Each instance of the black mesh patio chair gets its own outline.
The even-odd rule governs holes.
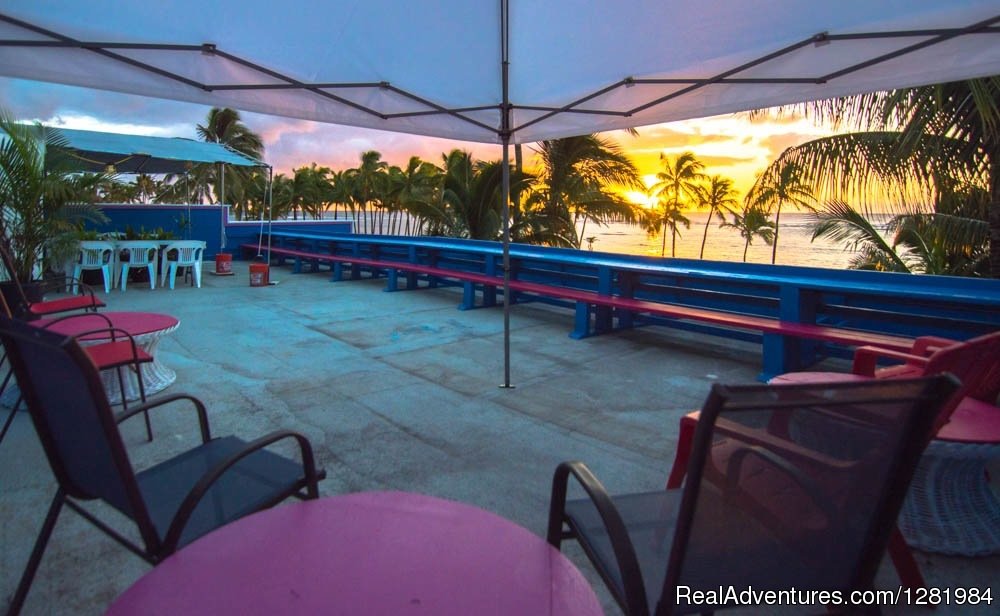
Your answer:
[[[109,318],[98,312],[81,312],[49,320],[43,326],[47,328],[67,319],[86,319],[94,325],[89,329],[76,334],[77,340],[90,335],[100,334],[102,341],[84,346],[84,350],[100,371],[114,370],[116,374],[123,410],[127,410],[128,404],[124,379],[124,370],[132,370],[137,376],[140,403],[147,400],[142,376],[140,372],[142,364],[151,363],[154,357],[136,344],[134,337],[122,329],[113,327]],[[2,443],[23,401],[23,397],[18,395],[0,429],[0,443]],[[0,397],[5,392],[13,377],[13,371],[7,364],[6,350],[0,352],[0,371],[6,372],[0,383]],[[144,412],[144,417],[147,436],[147,440],[152,441],[153,437],[152,428],[148,412]],[[0,295],[0,315],[12,316],[8,306]]]
[[[288,431],[274,432],[248,443],[235,437],[212,438],[204,404],[192,396],[178,394],[150,401],[115,417],[94,364],[75,340],[13,319],[0,316],[0,338],[6,348],[36,431],[59,485],[9,608],[10,615],[19,613],[63,505],[68,506],[137,555],[154,565],[191,541],[231,521],[276,504],[292,495],[304,499],[318,498],[318,483],[326,474],[315,467],[311,445],[303,435]],[[183,406],[196,411],[202,444],[139,472],[134,471],[117,425],[135,415],[169,406]],[[102,500],[135,522],[139,542],[122,535],[85,508],[84,501]],[[301,461],[296,461],[263,448],[287,439],[298,448]]]
[[[793,588],[844,592],[870,589],[917,463],[938,412],[958,386],[950,375],[919,379],[794,386],[714,386],[701,412],[684,489],[611,496],[582,462],[560,464],[554,475],[547,541],[558,548],[564,539],[577,539],[619,605],[629,616],[702,612],[736,606],[694,601],[696,590],[717,593],[722,588],[786,591]],[[766,428],[775,421],[787,422],[810,415],[810,425],[826,426],[811,440],[794,442],[777,436]],[[588,497],[567,501],[568,477],[575,477]]]

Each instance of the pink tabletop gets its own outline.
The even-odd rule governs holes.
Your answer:
[[[767,382],[770,384],[814,384],[832,382],[865,381],[872,378],[851,373],[831,372],[802,371],[785,373],[772,378]]]
[[[101,312],[99,313],[82,313],[53,324],[48,329],[55,332],[71,336],[85,331],[109,327],[108,323],[102,316],[110,319],[112,326],[124,330],[133,336],[137,336],[170,329],[177,326],[180,322],[177,318],[165,314],[142,312]],[[35,326],[42,327],[58,319],[39,319],[31,322]],[[100,339],[100,336],[89,336],[84,339]]]
[[[385,614],[484,615],[552,615],[583,616],[604,614],[592,588],[572,563],[540,537],[506,519],[472,506],[418,494],[374,491],[282,505],[235,522],[197,540],[147,573],[109,607],[108,615],[142,614],[381,615]]]

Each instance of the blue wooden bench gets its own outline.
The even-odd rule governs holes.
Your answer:
[[[647,315],[682,322],[696,322],[730,330],[752,332],[763,336],[765,350],[763,379],[801,364],[801,358],[795,356],[793,346],[775,344],[785,337],[810,340],[852,347],[871,345],[905,352],[912,348],[913,338],[819,324],[783,320],[779,318],[666,303],[645,299],[608,294],[592,290],[513,278],[508,282],[513,301],[521,301],[520,294],[539,299],[558,300],[575,309],[574,329],[569,336],[579,338],[612,330],[616,319],[621,329],[632,327],[636,316]],[[405,288],[418,288],[417,280],[422,276],[432,287],[443,281],[450,281],[463,286],[462,310],[474,307],[477,292],[481,293],[483,306],[493,306],[503,286],[503,277],[476,272],[444,268],[418,263],[307,251],[272,245],[271,256],[295,259],[294,271],[300,272],[302,263],[325,264],[331,267],[333,280],[343,280],[343,265],[352,265],[352,279],[360,278],[361,268],[367,269],[374,276],[386,275],[386,291],[399,290],[400,274],[404,275]],[[256,250],[256,244],[243,244],[242,249],[249,251]]]

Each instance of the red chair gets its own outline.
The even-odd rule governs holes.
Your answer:
[[[0,247],[0,257],[10,280],[14,283],[17,295],[12,306],[4,299],[5,304],[14,317],[29,320],[67,312],[84,311],[94,311],[107,305],[97,297],[91,287],[70,276],[65,276],[39,282],[42,298],[46,293],[69,288],[79,289],[79,293],[65,295],[54,299],[33,301],[29,299],[23,287],[14,272],[12,260],[6,250]]]
[[[46,328],[56,323],[67,319],[80,318],[95,319],[95,327],[76,335],[77,340],[97,335],[101,336],[102,341],[82,347],[84,351],[99,371],[112,370],[116,372],[123,411],[127,411],[128,407],[124,382],[124,369],[130,369],[136,373],[140,392],[140,403],[146,403],[146,396],[142,377],[139,372],[143,363],[152,363],[153,357],[136,344],[132,336],[126,331],[112,327],[110,320],[100,313],[86,313],[65,316],[46,323]],[[8,415],[0,432],[0,443],[5,436],[22,401],[20,395]],[[147,440],[152,441],[152,430],[148,413],[144,413]],[[13,371],[8,371],[0,387],[0,392],[4,391],[13,375]],[[0,367],[6,361],[7,357],[5,353],[0,362]],[[7,305],[0,299],[3,309]],[[10,311],[5,311],[8,317]]]
[[[153,362],[153,356],[136,344],[133,336],[123,329],[112,326],[110,319],[99,313],[87,313],[66,316],[46,322],[43,328],[47,329],[57,323],[70,319],[92,319],[96,321],[97,327],[76,334],[74,338],[79,341],[84,341],[93,336],[100,336],[102,341],[81,347],[99,371],[115,370],[119,387],[122,410],[127,411],[128,407],[124,376],[124,369],[132,370],[136,375],[139,391],[139,401],[144,404],[147,400],[140,365]],[[149,414],[145,412],[144,417],[148,442],[153,439]]]
[[[851,373],[825,372],[792,372],[772,378],[771,384],[793,384],[824,383],[919,377],[949,372],[961,381],[961,387],[948,404],[944,405],[936,421],[935,434],[947,425],[949,431],[963,430],[961,423],[982,420],[981,404],[976,406],[976,412],[966,412],[971,403],[962,404],[966,398],[994,403],[1000,393],[1000,331],[961,342],[937,337],[921,337],[916,340],[909,354],[867,346],[858,348],[855,352]],[[674,463],[667,481],[667,489],[680,488],[686,474],[699,412],[693,412],[681,417]],[[888,551],[904,585],[913,588],[926,586],[921,572],[904,537],[896,527],[892,533]],[[876,367],[879,358],[897,360],[903,363],[883,368]],[[784,435],[786,427],[770,426]]]
[[[776,384],[861,380],[872,378],[910,378],[950,371],[962,381],[961,396],[995,404],[1000,391],[1000,332],[995,332],[964,341],[957,341],[936,337],[922,337],[917,339],[908,354],[872,346],[859,347],[855,352],[851,373],[825,372],[793,372],[775,376],[770,382]],[[885,359],[901,361],[900,364],[879,368],[878,362]]]

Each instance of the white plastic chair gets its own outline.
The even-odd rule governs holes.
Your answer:
[[[169,273],[169,286],[172,291],[175,287],[175,280],[178,268],[187,267],[191,269],[194,284],[197,288],[201,288],[201,274],[203,255],[206,245],[205,241],[189,240],[181,240],[172,242],[163,248],[164,262],[161,271],[161,278],[160,283],[161,287],[165,286],[165,281]],[[172,258],[171,251],[176,251],[176,257]]]
[[[71,290],[72,295],[78,291],[75,282],[79,280],[83,271],[102,271],[105,292],[109,293],[114,279],[113,274],[115,245],[106,241],[80,241],[79,246],[79,254],[72,274],[74,281]]]
[[[116,246],[119,251],[128,253],[128,260],[122,260],[119,278],[119,285],[122,292],[126,291],[129,270],[136,268],[146,268],[149,273],[149,283],[151,289],[155,289],[156,277],[156,270],[160,243],[152,241],[119,241]]]

